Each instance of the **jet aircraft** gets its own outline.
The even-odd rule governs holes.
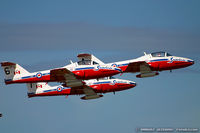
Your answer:
[[[7,84],[20,83],[26,83],[45,82],[60,82],[64,83],[68,86],[72,86],[73,84],[76,86],[82,83],[81,80],[94,79],[112,76],[121,72],[121,69],[116,67],[104,65],[94,64],[88,64],[88,62],[83,60],[76,63],[72,63],[66,66],[49,70],[42,71],[30,73],[18,64],[10,62],[2,62],[1,65],[3,67],[5,74],[5,83]]]
[[[64,85],[54,86],[49,86],[46,82],[32,83],[27,83],[28,91],[28,97],[48,96],[69,95],[85,95],[80,99],[86,100],[90,99],[94,99],[98,98],[103,97],[102,93],[106,93],[111,92],[115,93],[116,91],[120,91],[132,88],[136,86],[136,83],[132,81],[125,80],[119,79],[115,79],[111,78],[113,79],[101,79],[97,80],[97,79],[86,80],[82,82],[82,85],[70,87],[62,86]]]
[[[98,59],[93,55],[85,53],[81,54],[78,55],[79,60],[86,60],[90,61],[97,63],[101,65],[106,65],[120,68],[121,69],[123,73],[134,73],[139,72],[139,74],[135,76],[139,78],[150,77],[155,76],[159,74],[159,71],[170,70],[182,68],[187,67],[194,64],[194,61],[188,58],[180,57],[176,56],[172,56],[172,55],[166,52],[156,52],[148,54],[147,55],[144,51],[144,56],[139,57],[135,59],[128,60],[116,62],[108,63],[106,64],[101,61]]]

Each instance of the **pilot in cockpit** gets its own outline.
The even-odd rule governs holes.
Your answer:
[[[90,60],[85,60],[83,57],[81,61],[78,61],[78,65],[98,65],[98,63],[94,61]]]
[[[83,57],[81,61],[78,61],[78,65],[91,65],[91,60],[85,60]]]
[[[160,57],[173,56],[171,54],[164,52],[155,52],[150,54],[152,55],[150,56],[155,57]]]

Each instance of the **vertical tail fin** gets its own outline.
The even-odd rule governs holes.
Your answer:
[[[28,93],[27,92],[28,96],[28,97],[32,97],[38,95],[36,94],[44,93],[45,90],[48,90],[52,88],[53,87],[49,86],[46,82],[39,82],[35,83],[27,83]]]
[[[4,70],[5,74],[5,81],[8,80],[14,80],[24,75],[29,74],[29,72],[19,65],[15,63],[11,62],[1,62],[1,65]]]

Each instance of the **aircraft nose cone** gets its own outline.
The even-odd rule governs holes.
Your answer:
[[[138,85],[134,82],[131,81],[128,83],[134,86]]]
[[[191,63],[192,66],[194,64],[194,60],[189,59],[188,62]]]

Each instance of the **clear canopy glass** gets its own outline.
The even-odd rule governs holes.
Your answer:
[[[90,60],[82,60],[77,62],[79,66],[80,65],[98,65],[98,63],[94,61]]]
[[[155,52],[150,54],[152,55],[150,56],[155,57],[161,57],[172,56],[172,55],[166,52]]]

